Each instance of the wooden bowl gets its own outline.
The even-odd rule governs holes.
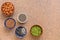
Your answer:
[[[30,30],[31,35],[37,37],[41,36],[43,32],[43,30],[41,26],[37,25],[33,25]]]

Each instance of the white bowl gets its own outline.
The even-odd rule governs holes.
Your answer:
[[[26,23],[28,18],[27,19],[27,14],[22,12],[19,14],[18,14],[17,18],[18,22],[22,23]],[[19,18],[20,18],[20,19],[19,20]]]

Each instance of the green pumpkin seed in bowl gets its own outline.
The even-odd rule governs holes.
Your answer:
[[[34,25],[32,26],[30,31],[33,36],[40,36],[42,34],[42,30],[41,26],[37,25]]]

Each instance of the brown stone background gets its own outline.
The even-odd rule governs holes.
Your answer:
[[[1,10],[1,5],[5,2],[12,2],[14,4],[15,8],[15,12],[13,16],[12,17],[16,20],[17,24],[15,28],[13,30],[9,31],[6,29],[5,30],[4,24],[4,20],[7,18],[3,16],[0,9],[0,40],[60,40],[60,0],[0,0],[0,8]],[[25,24],[23,25],[26,27],[27,31],[27,35],[24,37],[26,38],[20,39],[16,37],[14,32],[15,32],[16,27],[19,25],[22,25],[17,22],[17,17],[16,19],[17,14],[21,13],[19,12],[25,12],[28,16],[28,22]],[[43,33],[42,36],[38,37],[40,38],[36,38],[32,36],[31,36],[30,32],[29,32],[32,25],[33,25],[36,24],[41,25],[43,29]]]

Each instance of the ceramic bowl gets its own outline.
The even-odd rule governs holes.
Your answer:
[[[15,33],[18,38],[24,38],[27,33],[27,31],[25,27],[21,26],[20,26],[16,28]]]
[[[28,19],[27,16],[27,14],[22,12],[19,14],[18,14],[17,18],[18,22],[22,23],[26,23]]]
[[[16,25],[16,21],[12,18],[7,18],[4,22],[5,27],[9,29],[13,29]]]

